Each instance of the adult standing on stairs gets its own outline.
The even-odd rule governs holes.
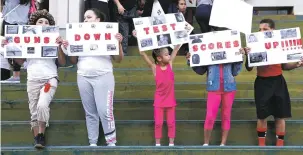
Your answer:
[[[115,146],[116,140],[116,131],[113,110],[113,100],[115,83],[114,79],[113,70],[112,60],[118,63],[122,62],[123,56],[123,52],[121,43],[123,38],[121,34],[119,33],[115,35],[120,44],[119,47],[119,55],[111,56],[88,56],[70,57],[71,64],[77,64],[78,69],[77,72],[77,81],[80,94],[83,106],[85,111],[86,117],[86,124],[88,132],[88,137],[90,146],[97,146],[99,135],[99,123],[101,118],[101,121],[105,137],[108,146]],[[84,22],[104,22],[105,16],[97,9],[93,8],[86,11],[84,15]],[[64,42],[64,46],[66,50],[69,42]]]
[[[31,117],[31,128],[34,134],[35,146],[37,148],[45,148],[45,129],[49,126],[50,110],[49,106],[54,95],[56,91],[58,83],[58,72],[57,74],[58,64],[63,66],[66,63],[65,56],[61,48],[59,48],[58,55],[58,59],[43,59],[37,58],[27,59],[28,64],[27,69],[27,90],[28,96],[29,106]],[[29,25],[39,25],[44,26],[55,25],[54,17],[45,10],[39,10],[32,14],[29,20]],[[14,59],[20,65],[24,64],[25,59]],[[63,41],[59,36],[56,41],[57,44],[61,45]]]
[[[285,129],[286,125],[284,120],[291,117],[291,105],[289,93],[286,82],[282,74],[282,70],[291,70],[303,66],[303,59],[300,61],[296,63],[278,64],[265,66],[261,66],[257,67],[257,77],[254,84],[254,92],[257,115],[258,120],[257,123],[257,129],[259,146],[264,146],[266,145],[267,117],[273,115],[275,119],[276,131],[276,135],[277,139],[276,144],[278,146],[283,146],[284,144]],[[271,19],[264,19],[260,21],[259,27],[259,31],[271,31],[275,29],[275,22]],[[246,56],[246,61],[245,66],[248,71],[250,71],[254,68],[248,66],[248,56]],[[246,49],[246,55],[250,52],[249,48]]]

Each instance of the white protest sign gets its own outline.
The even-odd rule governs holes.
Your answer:
[[[225,27],[230,29],[239,31],[246,34],[251,32],[252,26],[253,6],[241,0],[215,0],[213,4],[209,25],[220,27]]]
[[[152,10],[151,17],[163,15],[165,15],[165,13],[162,8],[158,0],[154,0],[153,6]]]
[[[66,31],[66,37],[69,43],[69,45],[67,49],[69,57],[70,56],[89,56],[112,55],[118,55],[119,53],[119,43],[115,36],[118,32],[118,23],[101,22],[95,23],[90,22],[86,23],[71,23],[67,24]]]
[[[299,28],[288,28],[290,29],[285,29],[254,33],[246,35],[246,39],[247,47],[251,47],[251,51],[248,56],[249,64],[250,67],[257,66],[262,66],[275,64],[279,64],[291,62],[298,62],[303,55],[302,46],[302,42]]]
[[[26,25],[7,25],[5,28],[5,37],[8,43],[5,47],[4,57],[7,58],[58,58],[58,44],[56,44],[56,40],[59,36],[59,26],[48,26]]]
[[[223,31],[219,31],[200,34],[192,35],[190,35],[189,50],[191,54],[190,62],[190,66],[192,67],[197,66],[203,66],[219,64],[236,62],[243,61],[243,58],[239,51],[241,47],[241,39],[240,34],[238,31],[232,30],[227,30]]]

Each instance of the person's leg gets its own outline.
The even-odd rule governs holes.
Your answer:
[[[230,128],[231,113],[235,95],[237,93],[234,91],[232,92],[226,92],[223,94],[222,101],[221,117],[222,121],[222,138],[221,145],[225,145],[227,140],[228,135]]]
[[[286,81],[285,80],[283,76],[280,77],[279,76],[276,82],[276,89],[274,99],[275,99],[273,103],[271,104],[275,104],[271,107],[274,109],[274,113],[276,128],[276,138],[277,136],[276,146],[284,146],[284,138],[286,131],[286,127],[285,120],[286,118],[290,118],[292,116],[291,111],[291,103],[289,94]]]
[[[116,140],[116,132],[114,115],[113,110],[113,101],[115,82],[113,73],[107,73],[107,74],[97,77],[94,79],[93,84],[95,100],[99,117],[100,117],[105,137],[106,141],[106,143],[110,146],[114,146],[117,141]]]
[[[38,143],[38,135],[39,131],[38,120],[38,115],[37,106],[39,98],[40,93],[41,85],[39,82],[33,81],[27,81],[27,87],[28,99],[29,107],[31,118],[31,129],[33,132],[35,144],[35,148]]]
[[[208,145],[211,137],[211,133],[213,129],[214,124],[215,122],[219,107],[220,107],[221,98],[221,94],[220,94],[216,92],[208,92],[207,101],[207,110],[206,117],[204,125],[204,144],[207,145]]]
[[[267,121],[266,118],[272,114],[272,109],[271,111],[270,103],[272,102],[273,90],[275,89],[272,89],[272,80],[267,78],[263,78],[257,77],[254,84],[254,95],[256,107],[257,119],[258,117],[257,124],[258,144],[260,146],[265,146],[266,144]]]
[[[126,20],[118,17],[117,20],[119,24],[119,31],[123,37],[122,44],[121,42],[122,46],[122,47],[124,55],[128,54],[127,53],[128,42],[129,28],[129,22]]]
[[[168,132],[169,141],[169,145],[172,146],[174,145],[175,134],[176,130],[176,116],[175,111],[176,107],[168,107],[170,108],[165,108],[166,110],[166,116],[167,120]]]
[[[39,128],[39,132],[38,136],[39,140],[38,147],[42,147],[42,149],[45,145],[45,128],[49,126],[50,110],[49,106],[57,89],[58,81],[56,78],[53,78],[49,80],[44,82],[43,86],[44,85],[40,90],[40,93],[37,106],[37,119]]]
[[[95,146],[97,145],[99,134],[99,118],[95,101],[94,91],[91,82],[91,78],[84,77],[80,75],[78,75],[77,78],[77,82],[80,95],[85,113],[86,120],[86,124],[88,135],[88,137],[90,145]]]
[[[196,10],[196,14],[195,16],[198,23],[200,27],[201,33],[206,33],[211,31],[211,27],[209,25],[209,21],[210,17],[211,7],[207,5],[199,5]]]
[[[156,146],[160,146],[161,145],[162,131],[163,122],[164,116],[164,108],[156,107],[154,107],[154,114],[155,128],[154,126],[155,130],[155,134]]]
[[[10,78],[10,70],[2,68],[1,69],[1,81],[6,80]]]

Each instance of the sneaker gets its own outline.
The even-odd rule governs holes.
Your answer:
[[[161,146],[161,144],[157,144],[154,146]]]
[[[116,146],[115,143],[111,143],[106,146]]]
[[[225,146],[225,144],[221,144],[220,146]]]
[[[169,146],[174,146],[174,143],[170,143]]]
[[[282,139],[277,139],[276,144],[276,146],[284,146],[284,140]]]
[[[35,144],[35,148],[39,149],[43,149],[45,146],[45,137],[43,133],[39,133],[37,137],[38,141],[36,145]]]
[[[266,146],[266,138],[264,137],[258,137],[258,140],[259,146]]]
[[[96,147],[98,145],[96,144],[90,144],[91,147]]]
[[[35,145],[35,148],[38,143],[38,135],[34,137],[34,147]]]
[[[13,77],[12,75],[12,77],[6,80],[0,82],[3,83],[12,83],[17,84],[15,83],[20,83],[20,77]]]
[[[209,146],[209,144],[203,144],[203,146]]]

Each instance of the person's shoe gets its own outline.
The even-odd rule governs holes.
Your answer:
[[[45,137],[43,133],[39,133],[37,137],[38,138],[38,142],[35,146],[35,148],[39,149],[43,149],[45,146]]]
[[[116,146],[115,143],[111,143],[106,146]]]
[[[209,146],[209,144],[203,144],[203,146]]]
[[[8,83],[15,84],[20,83],[20,77],[12,77],[14,76],[10,77],[9,79],[1,81],[1,83]]]
[[[170,143],[169,146],[174,146],[174,143]]]
[[[38,135],[34,137],[34,146],[35,148],[38,143]]]
[[[221,144],[220,146],[225,146],[225,144]]]
[[[157,144],[154,146],[161,146],[161,144]]]
[[[96,144],[90,144],[91,147],[96,147],[98,145]]]
[[[276,144],[276,146],[284,146],[284,140],[282,139],[277,139]]]
[[[259,146],[266,146],[265,142],[266,144],[266,138],[264,137],[258,137]]]

